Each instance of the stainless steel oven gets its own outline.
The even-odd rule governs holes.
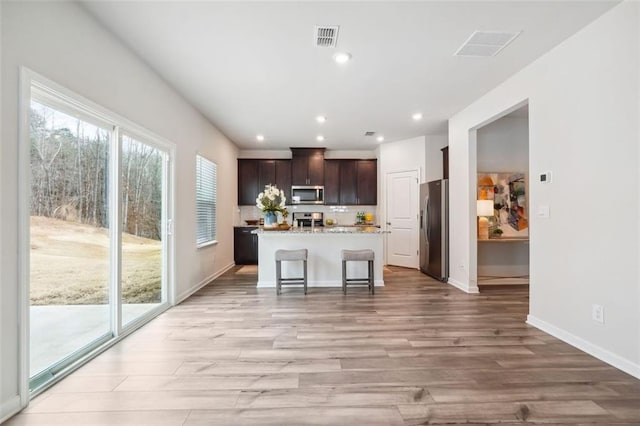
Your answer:
[[[297,221],[299,227],[315,227],[324,226],[323,213],[321,212],[293,212],[293,222]]]
[[[324,204],[324,186],[292,186],[291,203],[294,204]]]

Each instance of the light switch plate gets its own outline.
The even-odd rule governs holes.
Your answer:
[[[537,213],[537,217],[542,218],[549,218],[550,214],[550,210],[549,206],[543,205],[545,206],[538,206]]]
[[[540,182],[544,184],[547,184],[552,182],[552,173],[551,171],[547,171],[545,172],[540,174]]]

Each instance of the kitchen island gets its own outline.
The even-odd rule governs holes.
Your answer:
[[[308,249],[308,287],[342,287],[341,249],[353,250],[370,249],[375,252],[374,271],[375,286],[384,286],[383,273],[383,231],[375,227],[325,227],[327,228],[304,229],[296,228],[284,231],[259,229],[254,231],[258,236],[258,287],[275,287],[275,251],[279,249]],[[347,262],[347,273],[349,278],[360,277],[367,277],[367,262]],[[302,262],[282,262],[282,269],[283,277],[297,277],[302,276]]]

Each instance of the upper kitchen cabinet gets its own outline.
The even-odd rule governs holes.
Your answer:
[[[357,204],[362,205],[377,205],[377,160],[357,160]]]
[[[357,190],[358,186],[357,173],[357,160],[340,160],[340,204],[347,205],[358,205],[358,195]]]
[[[290,160],[241,159],[238,159],[238,205],[255,205],[257,196],[260,192],[264,191],[265,185],[271,184],[276,186],[285,192],[287,199],[290,199],[291,193],[291,164]]]
[[[238,183],[237,187],[238,193],[238,205],[255,205],[255,201],[259,192],[259,180],[258,175],[259,171],[258,166],[258,160],[254,160],[238,159]]]
[[[443,157],[443,179],[449,179],[449,147],[447,146],[441,149]]]
[[[291,173],[291,185],[324,185],[324,149],[312,148],[292,148]]]
[[[325,160],[324,167],[324,201],[325,205],[336,205],[340,204],[340,160]]]
[[[287,199],[286,204],[290,204],[291,198],[291,160],[273,160],[275,163],[275,183],[278,188],[282,190],[285,194]]]
[[[369,160],[340,159],[342,160],[325,160],[325,204],[330,205],[377,205],[377,160]]]

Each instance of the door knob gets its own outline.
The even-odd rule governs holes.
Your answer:
[[[391,226],[391,222],[386,222],[387,225]]]

